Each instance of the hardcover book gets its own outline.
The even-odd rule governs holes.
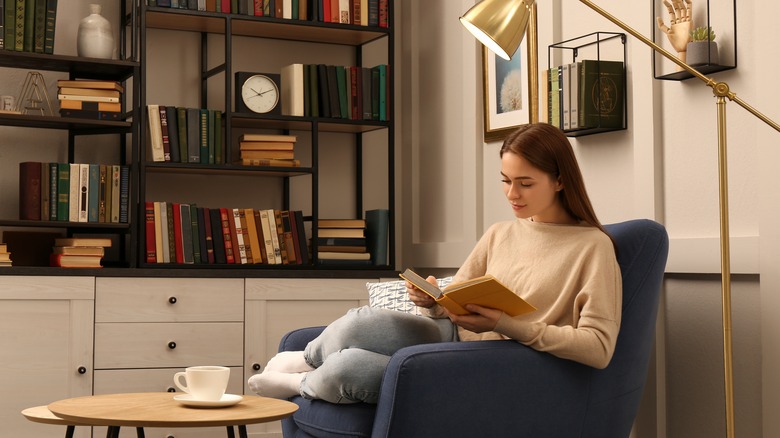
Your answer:
[[[622,128],[624,119],[623,97],[624,91],[624,72],[623,63],[619,61],[589,60],[583,60],[580,65],[580,73],[579,91],[580,95],[579,122],[580,128]]]
[[[33,220],[37,221],[41,220],[41,165],[39,162],[23,162],[19,164],[19,220]]]
[[[157,263],[157,256],[155,240],[155,227],[154,204],[152,201],[145,201],[145,239],[146,263]]]
[[[429,283],[422,277],[409,268],[399,275],[430,296],[440,305],[452,313],[459,315],[471,313],[463,307],[468,304],[472,304],[501,310],[511,317],[533,312],[536,308],[516,294],[492,276],[488,275],[457,283],[452,283],[443,290]]]

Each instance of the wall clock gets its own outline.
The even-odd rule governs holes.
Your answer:
[[[235,90],[236,112],[281,115],[280,92],[280,75],[268,73],[236,72]]]

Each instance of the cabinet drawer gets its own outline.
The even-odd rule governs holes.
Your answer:
[[[146,368],[179,367],[203,365],[241,366],[243,354],[243,323],[96,323],[95,328],[95,354],[94,365],[96,369],[117,368]]]
[[[95,313],[97,322],[201,322],[224,321],[243,321],[244,283],[243,279],[142,278],[98,278],[96,282]]]
[[[132,393],[137,392],[181,392],[173,382],[173,377],[176,372],[185,371],[181,368],[151,369],[134,369],[96,370],[94,374],[94,394]],[[239,367],[231,367],[230,377],[226,393],[232,394],[243,394],[243,370]]]

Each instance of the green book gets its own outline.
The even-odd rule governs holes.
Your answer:
[[[54,46],[56,22],[56,13],[58,0],[47,0],[46,3],[45,24],[44,33],[44,45],[43,49],[45,54],[53,54],[54,50]]]
[[[379,73],[379,121],[388,121],[387,108],[387,64],[381,64],[376,67]]]
[[[590,60],[583,60],[580,66],[579,90],[580,94],[579,102],[579,122],[580,128],[622,128],[624,121],[624,71],[623,62],[618,61]]]
[[[188,162],[188,150],[187,137],[188,133],[187,122],[187,109],[182,107],[176,108],[177,118],[178,138],[178,142],[180,162],[184,163]]]
[[[318,75],[317,66],[312,64],[308,64],[307,66],[309,70],[310,98],[310,116],[315,117],[319,117],[319,100],[318,79]]]
[[[187,126],[187,136],[186,134],[188,149],[188,163],[200,163],[200,110],[196,108],[186,108],[187,118],[187,123],[184,125]]]
[[[57,221],[69,221],[69,206],[70,184],[70,167],[69,163],[57,163],[58,167],[57,188]]]
[[[200,235],[198,217],[198,207],[194,204],[189,204],[190,212],[191,230],[192,236],[193,263],[201,263]]]
[[[208,128],[208,109],[199,109],[199,138],[200,154],[200,158],[199,162],[202,164],[210,164],[209,157]]]
[[[46,18],[47,9],[46,0],[35,0],[34,13],[33,49],[34,53],[44,53],[44,49]]]
[[[346,84],[346,71],[344,66],[336,66],[337,85],[339,98],[340,114],[342,118],[348,119],[349,117],[348,101],[349,97],[347,91],[349,89]]]
[[[59,164],[54,162],[49,164],[49,221],[58,221],[58,202],[59,180]]]
[[[2,12],[3,18],[3,28],[2,35],[4,39],[3,46],[2,48],[10,50],[14,50],[15,32],[14,34],[15,26],[15,0],[1,0],[3,8]]]
[[[14,8],[14,19],[12,20],[14,31],[14,45],[8,48],[12,48],[16,51],[24,51],[25,22],[26,0],[16,0]]]
[[[23,51],[28,52],[33,52],[34,46],[34,36],[35,14],[35,8],[36,0],[25,0],[25,8],[23,24],[24,28],[23,39]]]
[[[99,201],[100,166],[97,164],[89,164],[89,174],[88,205],[87,214],[88,212],[88,222],[99,222],[99,217],[98,209]]]

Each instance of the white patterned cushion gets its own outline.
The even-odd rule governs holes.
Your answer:
[[[369,295],[369,306],[377,308],[381,308],[419,315],[421,314],[419,308],[409,299],[407,294],[404,280],[381,282],[374,283],[370,282],[366,284]],[[444,288],[451,283],[453,277],[446,277],[437,280],[440,288]]]

